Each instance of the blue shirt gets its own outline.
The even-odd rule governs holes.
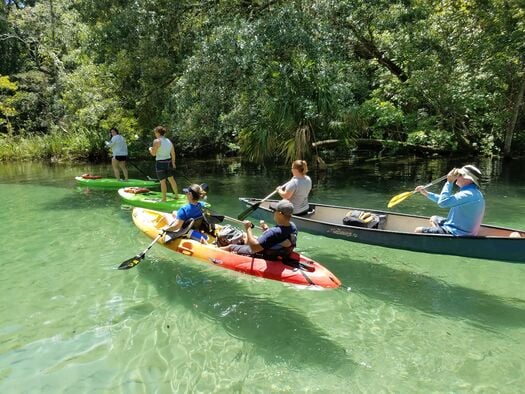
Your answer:
[[[177,210],[176,219],[183,220],[183,221],[187,220],[191,218],[195,219],[199,218],[203,216],[202,209],[205,208],[205,204],[199,200],[196,205],[189,203],[181,207]]]
[[[484,215],[485,205],[484,197],[478,187],[473,183],[467,185],[463,187],[456,193],[452,195],[453,186],[453,182],[446,182],[440,194],[433,193],[429,192],[427,197],[438,204],[442,208],[451,208],[442,227],[452,234],[457,236],[466,235],[477,235]]]

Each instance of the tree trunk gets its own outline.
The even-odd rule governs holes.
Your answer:
[[[520,88],[516,99],[514,103],[513,111],[511,120],[506,129],[503,152],[505,158],[511,158],[511,146],[512,140],[521,106],[523,103],[523,99],[525,91],[525,69],[524,67]]]

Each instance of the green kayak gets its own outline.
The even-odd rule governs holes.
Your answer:
[[[172,193],[167,193],[167,201],[161,202],[162,196],[161,192],[141,190],[140,188],[134,188],[128,187],[119,189],[118,192],[125,204],[154,210],[164,212],[170,212],[178,210],[182,206],[188,203],[186,195],[179,193],[176,199]],[[205,202],[207,208],[211,205]]]
[[[75,177],[77,182],[80,186],[104,189],[117,189],[125,187],[139,187],[154,188],[158,188],[160,184],[156,181],[145,180],[135,179],[128,179],[128,181],[120,180],[113,178],[105,178],[94,175],[85,174],[85,175]]]

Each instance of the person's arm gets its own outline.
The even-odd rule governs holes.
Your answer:
[[[421,194],[426,197],[428,196],[429,192],[426,190],[424,185],[420,185],[415,188],[415,191],[420,193]]]
[[[176,166],[176,158],[175,151],[173,143],[171,145],[171,154],[172,166],[175,170]]]
[[[152,147],[149,147],[149,152],[151,155],[152,156],[156,156],[157,150],[159,149],[160,145],[160,141],[157,139],[156,138],[153,142]]]
[[[438,200],[440,195],[435,193],[429,192],[425,189],[425,186],[421,185],[420,185],[415,188],[415,191],[420,193],[424,196],[426,197],[430,200],[437,203]]]
[[[244,220],[244,225],[247,237],[246,242],[247,245],[249,245],[252,252],[256,253],[261,251],[265,249],[259,244],[257,240],[254,236],[252,232],[252,224],[250,221],[246,220],[245,222]]]
[[[175,231],[179,230],[187,219],[187,214],[185,210],[185,206],[184,206],[175,211],[172,212],[172,216],[174,217],[175,221],[173,225],[170,228],[171,231]]]
[[[452,185],[447,193],[443,192],[439,197],[438,201],[438,205],[443,208],[449,208],[472,202],[477,200],[479,198],[470,190],[460,191],[454,194],[451,194],[452,190]]]
[[[105,141],[106,147],[110,148],[112,149],[115,144],[115,137],[117,136],[113,136],[110,140],[111,141]]]
[[[166,226],[162,229],[166,230],[173,231],[178,231],[182,226],[184,222],[184,220],[176,219],[172,225],[170,226]]]
[[[295,187],[293,187],[293,183],[292,180],[290,180],[282,186],[276,188],[278,194],[284,199],[290,199],[293,195],[295,191]]]

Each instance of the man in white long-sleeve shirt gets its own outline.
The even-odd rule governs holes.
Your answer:
[[[120,179],[120,170],[122,170],[124,176],[124,180],[128,182],[128,171],[126,166],[126,162],[128,157],[128,150],[127,145],[125,140],[119,133],[117,129],[114,126],[110,131],[112,137],[110,141],[106,141],[106,146],[110,148],[112,152],[112,165],[114,173],[116,179]]]

